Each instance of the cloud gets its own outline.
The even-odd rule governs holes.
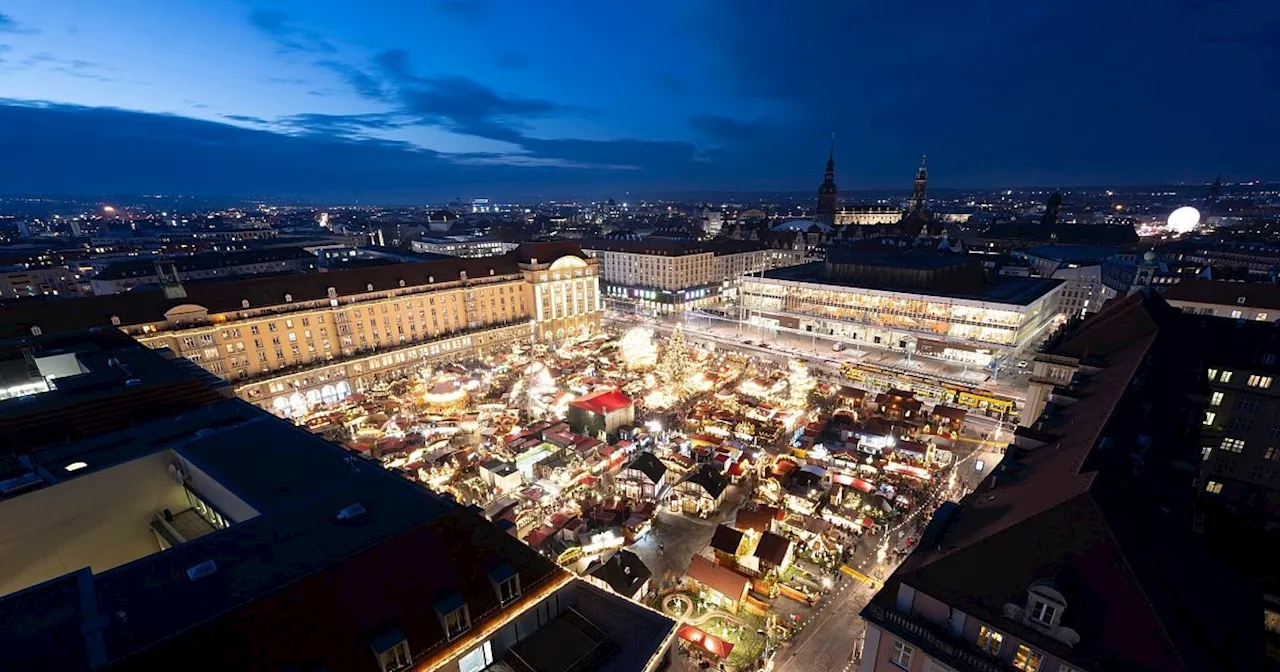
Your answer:
[[[0,33],[21,34],[37,33],[38,31],[17,21],[7,14],[0,13]]]
[[[472,23],[477,23],[487,18],[491,9],[489,3],[484,0],[438,0],[433,4],[442,13]]]
[[[248,18],[253,26],[273,40],[282,53],[325,54],[337,53],[336,47],[328,40],[318,33],[300,26],[293,21],[291,17],[281,12],[265,10],[254,10]]]

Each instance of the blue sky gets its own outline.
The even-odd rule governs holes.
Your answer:
[[[398,200],[461,197],[585,196],[692,190],[811,189],[819,181],[829,133],[838,133],[838,179],[843,189],[907,187],[920,154],[929,153],[932,181],[941,187],[1123,183],[1279,177],[1280,4],[1271,0],[1083,0],[927,2],[708,0],[618,2],[472,0],[257,2],[222,0],[7,0],[0,10],[0,192],[262,194]]]

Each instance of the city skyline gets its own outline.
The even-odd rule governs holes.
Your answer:
[[[769,3],[657,3],[576,10],[563,3],[530,8],[461,0],[414,5],[218,3],[164,6],[11,3],[0,14],[0,139],[0,193],[166,193],[281,196],[398,201],[487,195],[515,198],[724,191],[805,191],[818,187],[830,132],[837,133],[836,178],[842,192],[907,188],[921,154],[929,154],[932,183],[941,188],[1206,182],[1220,171],[1228,182],[1275,178],[1278,166],[1265,149],[1280,140],[1280,128],[1265,116],[1280,102],[1280,56],[1267,37],[1280,22],[1280,8],[1258,0],[1231,6],[1208,2],[1109,5],[988,3],[966,8],[846,7],[838,3],[784,7]],[[1223,105],[1215,96],[1246,94],[1249,105]]]

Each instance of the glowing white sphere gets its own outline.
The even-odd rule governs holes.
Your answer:
[[[1183,234],[1193,231],[1198,225],[1200,221],[1200,213],[1196,208],[1189,206],[1183,206],[1173,211],[1169,216],[1167,222],[1169,228],[1178,233]]]
[[[634,327],[626,332],[618,343],[624,360],[627,365],[633,368],[652,366],[657,362],[657,348],[653,341],[654,335],[652,330],[642,327]]]

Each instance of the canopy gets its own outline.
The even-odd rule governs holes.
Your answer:
[[[694,626],[686,624],[680,627],[677,632],[679,638],[698,646],[710,654],[722,659],[727,658],[734,648],[734,644],[710,634]]]

